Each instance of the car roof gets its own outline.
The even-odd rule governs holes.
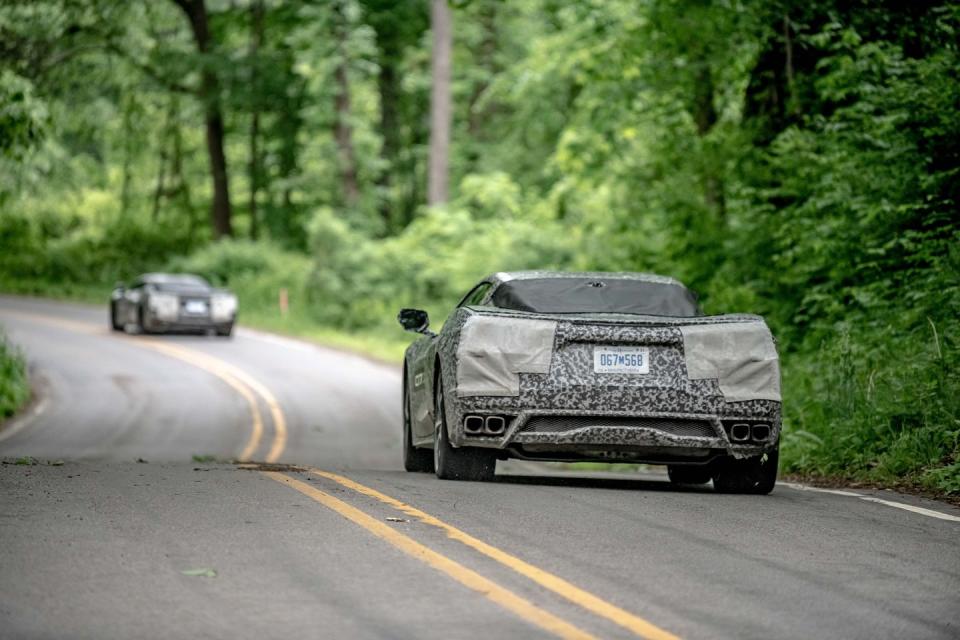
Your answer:
[[[199,276],[191,274],[152,273],[151,273],[140,275],[139,280],[146,283],[162,285],[163,284],[189,285],[209,287],[209,283],[203,278]]]
[[[528,270],[524,271],[500,272],[490,275],[487,280],[497,284],[514,280],[523,280],[553,278],[563,279],[568,278],[586,278],[630,280],[684,286],[680,281],[672,277],[649,273],[637,272],[574,272],[560,271]]]

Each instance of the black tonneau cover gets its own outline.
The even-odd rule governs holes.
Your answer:
[[[520,311],[543,313],[617,313],[680,317],[692,317],[700,315],[695,296],[688,289],[678,284],[646,281],[637,279],[590,277],[553,277],[511,280],[500,284],[493,293],[491,301],[496,307]]]

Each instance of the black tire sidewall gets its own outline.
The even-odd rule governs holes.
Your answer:
[[[720,463],[713,477],[714,489],[721,493],[733,493],[762,495],[769,494],[775,486],[778,472],[779,458],[779,441],[772,450],[761,456],[742,460],[730,458]]]
[[[453,448],[449,441],[446,420],[442,381],[438,378],[435,393],[435,417],[434,460],[435,472],[438,478],[471,481],[487,481],[493,479],[496,461],[492,453],[478,448],[464,447],[457,449]]]

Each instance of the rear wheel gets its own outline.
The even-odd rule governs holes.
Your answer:
[[[118,323],[117,318],[117,307],[116,303],[111,301],[110,306],[110,325],[111,329],[115,331],[119,331],[123,329],[122,325]]]
[[[216,335],[223,337],[228,337],[232,334],[233,324],[229,324],[227,325],[221,325],[216,328]]]
[[[667,469],[670,482],[674,484],[700,485],[705,484],[710,481],[712,477],[711,470],[705,466],[683,465],[668,465]]]
[[[442,381],[438,378],[435,394],[435,433],[433,454],[435,471],[438,478],[471,481],[488,481],[494,478],[496,459],[494,452],[478,448],[470,447],[454,448],[449,442],[445,414],[445,408]]]
[[[773,450],[760,456],[739,460],[731,458],[726,460],[719,465],[713,477],[714,487],[716,491],[723,493],[735,493],[764,495],[770,493],[776,484],[779,456],[779,442]]]
[[[151,329],[147,324],[145,316],[145,312],[142,306],[138,307],[137,322],[137,333],[142,334],[148,334],[153,333]]]
[[[406,376],[404,375],[402,399],[403,419],[403,461],[405,470],[409,472],[434,472],[434,462],[433,453],[428,449],[420,449],[415,447],[412,442],[412,436],[409,401]]]

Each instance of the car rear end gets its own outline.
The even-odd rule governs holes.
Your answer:
[[[232,293],[222,291],[181,288],[182,289],[169,288],[150,292],[146,303],[150,330],[165,332],[192,332],[214,330],[220,333],[229,334],[235,321],[237,309],[237,299]]]
[[[456,400],[450,430],[455,445],[497,448],[502,456],[536,460],[636,462],[702,466],[723,458],[749,458],[776,449],[780,432],[779,370],[772,338],[761,317],[744,315],[689,318],[659,318],[610,315],[602,318],[537,315],[472,310],[463,320],[456,376]]]

